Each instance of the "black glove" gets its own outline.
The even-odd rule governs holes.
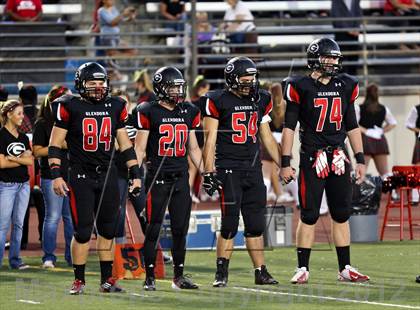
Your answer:
[[[222,189],[222,183],[216,178],[216,174],[213,172],[208,172],[203,174],[204,179],[203,183],[203,187],[208,195],[211,196],[213,195],[215,191],[218,191]]]

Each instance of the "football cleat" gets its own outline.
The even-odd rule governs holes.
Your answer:
[[[69,292],[70,295],[78,295],[83,293],[85,286],[85,282],[81,281],[82,280],[75,279]]]
[[[227,286],[228,278],[228,273],[226,272],[217,271],[215,275],[215,279],[213,283],[213,287],[225,287]]]
[[[309,277],[309,272],[306,267],[299,267],[301,268],[297,268],[294,275],[291,279],[290,282],[293,284],[304,284],[308,283]]]
[[[174,278],[172,284],[172,288],[175,289],[198,289],[198,286],[194,283],[192,281],[189,277],[183,276],[179,276],[181,277]]]
[[[369,276],[365,275],[361,273],[351,266],[350,265],[346,265],[344,270],[338,273],[338,279],[339,281],[348,282],[365,282],[370,280]]]
[[[144,290],[149,291],[155,291],[156,289],[155,278],[150,276],[148,277],[146,277],[146,278],[143,285]]]
[[[261,265],[261,270],[257,269],[255,269],[255,284],[260,285],[274,285],[278,284],[278,281],[273,278],[269,273],[265,265]]]
[[[110,277],[107,281],[106,281],[100,285],[100,292],[107,293],[119,293],[124,292],[124,290],[116,284],[116,280]]]

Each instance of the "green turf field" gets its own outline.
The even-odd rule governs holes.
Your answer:
[[[301,286],[287,284],[293,273],[295,265],[295,252],[293,248],[285,248],[266,251],[267,264],[271,273],[281,284],[275,287],[261,287],[253,284],[253,273],[247,253],[243,251],[235,252],[230,267],[229,288],[217,289],[211,287],[215,266],[215,252],[193,251],[187,253],[186,273],[190,273],[201,288],[197,291],[173,291],[170,286],[171,269],[166,280],[157,280],[157,292],[143,292],[141,280],[126,280],[118,282],[127,290],[122,294],[102,294],[98,292],[99,268],[95,255],[91,255],[87,269],[87,287],[83,296],[69,296],[67,292],[73,280],[72,269],[59,264],[57,270],[44,270],[40,268],[40,258],[33,257],[24,259],[33,268],[22,271],[12,271],[5,267],[0,270],[0,309],[52,309],[56,310],[73,309],[160,309],[308,309],[420,309],[420,284],[414,283],[415,275],[420,273],[420,241],[407,241],[403,242],[387,242],[375,244],[357,244],[352,246],[352,264],[371,277],[370,284],[360,284],[340,283],[336,281],[337,267],[335,249],[330,250],[327,244],[315,246],[319,251],[312,251],[310,284]]]

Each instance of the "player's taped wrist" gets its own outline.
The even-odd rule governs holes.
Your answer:
[[[129,148],[121,152],[120,155],[123,161],[126,162],[130,161],[131,160],[137,160],[137,157],[135,151],[133,147],[129,147]]]
[[[51,177],[53,180],[58,178],[62,177],[61,172],[61,165],[57,163],[54,163],[50,164],[50,173]]]
[[[289,155],[285,155],[281,156],[281,168],[283,168],[290,167],[291,163],[291,156]]]
[[[129,179],[132,180],[137,179],[141,179],[142,177],[142,175],[140,167],[138,165],[134,165],[129,168]]]
[[[53,146],[49,146],[48,149],[48,158],[53,159],[51,158],[62,159],[63,155],[62,149],[59,147]]]
[[[357,165],[358,164],[362,164],[364,165],[365,163],[364,154],[361,152],[359,152],[354,155]]]

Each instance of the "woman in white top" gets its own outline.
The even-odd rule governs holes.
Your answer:
[[[254,18],[251,12],[247,7],[243,1],[237,0],[226,0],[229,6],[225,13],[224,18],[224,22],[222,25],[222,30],[234,33],[228,34],[230,42],[236,44],[245,43],[245,33],[255,30],[255,25],[253,22]]]

